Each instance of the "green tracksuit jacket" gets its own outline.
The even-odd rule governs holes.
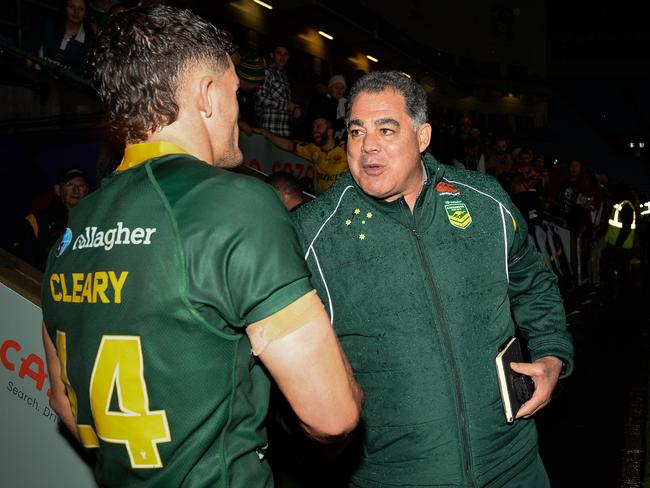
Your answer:
[[[567,375],[572,367],[573,350],[556,281],[527,237],[526,223],[496,180],[480,173],[443,166],[427,155],[423,158],[428,178],[412,213],[403,199],[388,203],[371,198],[362,192],[348,173],[339,179],[333,188],[294,214],[314,285],[321,296],[366,397],[361,430],[363,445],[361,458],[352,476],[353,484],[364,487],[395,486],[502,486],[535,458],[538,449],[534,421],[520,420],[506,424],[497,381],[495,359],[498,349],[518,328],[527,341],[533,360],[551,354],[565,361]]]

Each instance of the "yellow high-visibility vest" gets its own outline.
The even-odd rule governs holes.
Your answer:
[[[606,242],[614,247],[623,227],[623,224],[620,219],[620,213],[624,205],[628,205],[632,208],[633,214],[633,218],[630,231],[621,247],[625,249],[632,249],[634,242],[634,237],[636,226],[636,213],[633,205],[629,200],[625,200],[614,205],[613,207],[611,216],[608,222],[608,228],[605,237]]]

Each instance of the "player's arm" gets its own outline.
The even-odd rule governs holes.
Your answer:
[[[313,290],[278,312],[247,327],[247,333],[251,341],[254,353],[258,355],[275,380],[299,419],[305,431],[312,437],[322,442],[330,442],[338,440],[353,430],[358,423],[363,400],[363,392],[354,377],[318,295]]]
[[[67,394],[65,386],[61,378],[61,367],[55,346],[48,333],[44,322],[42,330],[43,341],[51,388],[50,403],[51,408],[58,416],[78,441],[80,441],[75,419]]]
[[[279,148],[285,151],[289,152],[293,152],[295,144],[295,142],[291,139],[280,136],[262,128],[254,128],[252,131],[263,136],[273,144]]]

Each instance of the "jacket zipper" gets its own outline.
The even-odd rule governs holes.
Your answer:
[[[466,423],[466,414],[461,392],[459,376],[455,358],[452,352],[451,340],[447,324],[441,312],[442,308],[442,303],[433,279],[427,254],[423,248],[420,235],[418,231],[415,212],[412,213],[412,219],[407,216],[409,212],[405,211],[403,200],[400,200],[400,206],[407,217],[407,226],[413,235],[415,239],[418,255],[426,276],[426,283],[430,293],[434,307],[434,314],[438,324],[442,339],[443,349],[449,361],[453,383],[454,394],[458,409],[459,421],[459,428],[461,439],[463,463],[468,484],[467,487],[475,487],[470,453],[469,440]]]

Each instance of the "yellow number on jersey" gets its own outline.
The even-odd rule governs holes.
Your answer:
[[[171,441],[165,410],[150,411],[146,385],[143,373],[143,359],[140,338],[136,336],[113,336],[107,335],[102,338],[90,381],[90,399],[92,412],[98,435],[105,442],[125,444],[133,468],[158,468],[162,466],[157,444]],[[115,392],[120,411],[110,411],[110,403]]]
[[[61,380],[65,385],[72,412],[75,418],[77,418],[78,406],[76,393],[69,380],[67,370],[67,350],[66,333],[58,330],[56,332],[56,343],[57,353],[61,367]],[[99,448],[99,442],[92,426],[83,424],[77,424],[79,434],[81,443],[87,448]]]
[[[125,444],[133,469],[152,468],[159,468],[163,466],[156,444],[171,441],[165,410],[150,411],[146,383],[144,379],[142,349],[139,336],[117,336],[105,335],[102,339],[95,361],[91,377],[89,394],[92,413],[97,432],[89,425],[78,424],[82,444],[88,448],[99,447],[97,436],[106,442]],[[57,347],[61,368],[62,380],[66,385],[73,413],[76,418],[77,410],[76,395],[69,381],[67,372],[66,334],[57,330]],[[110,410],[111,400],[116,395],[119,411]]]

